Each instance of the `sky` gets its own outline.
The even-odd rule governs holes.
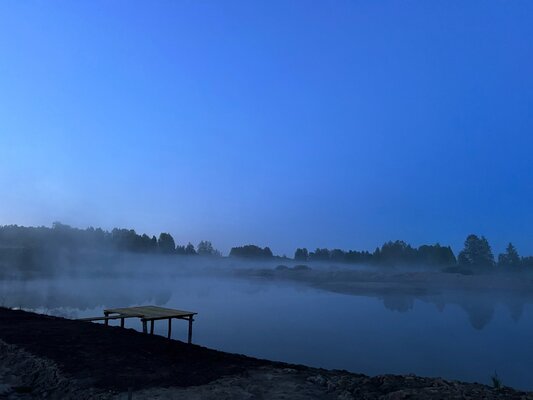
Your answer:
[[[22,1],[0,1],[0,224],[45,225],[58,221],[78,227],[125,227],[152,234],[169,231],[179,244],[209,240],[225,254],[233,246],[252,243],[271,247],[274,253],[292,255],[296,247],[317,248],[372,249],[388,240],[402,239],[416,246],[436,242],[460,250],[467,234],[486,235],[496,254],[511,240],[522,254],[533,255],[533,23],[533,1],[472,1],[284,1]]]

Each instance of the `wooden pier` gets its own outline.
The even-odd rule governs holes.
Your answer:
[[[81,318],[80,320],[89,321],[104,321],[105,325],[109,325],[109,320],[121,319],[121,327],[124,327],[125,319],[130,318],[140,318],[143,326],[143,333],[148,333],[148,329],[147,325],[150,321],[150,334],[154,334],[154,324],[156,320],[168,320],[168,338],[171,339],[172,323],[172,319],[180,319],[188,321],[188,343],[192,343],[192,328],[194,317],[197,313],[193,312],[153,306],[140,306],[136,307],[132,307],[109,309],[104,309],[104,316],[102,317]]]

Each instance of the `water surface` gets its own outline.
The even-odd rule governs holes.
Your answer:
[[[207,347],[259,357],[326,368],[341,369],[373,375],[387,373],[414,374],[488,383],[496,370],[504,384],[517,388],[533,390],[533,349],[530,345],[533,328],[533,307],[519,298],[510,297],[499,302],[488,296],[461,293],[443,298],[423,300],[401,296],[358,296],[334,293],[291,282],[204,275],[190,276],[130,276],[121,277],[79,277],[0,281],[0,303],[6,306],[23,308],[71,318],[101,315],[104,308],[151,304],[199,312],[194,325],[193,342]],[[176,321],[173,325],[173,338],[186,340],[187,322]],[[155,332],[166,336],[167,323],[156,321]],[[126,320],[126,327],[141,329],[140,321]]]

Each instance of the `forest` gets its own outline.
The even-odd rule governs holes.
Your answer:
[[[51,227],[27,227],[15,225],[0,226],[0,268],[9,265],[23,267],[40,264],[39,257],[54,258],[59,254],[67,254],[72,255],[94,251],[113,251],[146,254],[156,254],[172,256],[195,256],[222,257],[221,252],[215,249],[210,241],[202,241],[195,246],[190,242],[182,245],[176,244],[172,234],[165,232],[160,233],[158,237],[139,234],[133,229],[114,228],[110,231],[91,227],[84,229],[75,228],[56,221]],[[413,265],[433,266],[452,272],[457,271],[502,268],[509,270],[533,269],[533,257],[521,257],[513,244],[509,243],[505,252],[495,257],[488,241],[485,237],[472,234],[465,239],[464,247],[456,256],[450,246],[443,246],[439,244],[427,244],[415,247],[401,240],[389,241],[371,252],[365,251],[320,248],[310,251],[306,248],[296,248],[293,258],[294,261],[305,263],[309,262],[363,264],[380,266]],[[277,259],[292,260],[288,257],[274,255],[270,248],[250,244],[231,248],[228,257],[262,260]]]

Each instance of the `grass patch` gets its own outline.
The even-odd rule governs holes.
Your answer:
[[[504,388],[501,380],[496,371],[495,371],[493,375],[491,376],[491,380],[493,388],[498,389]]]

